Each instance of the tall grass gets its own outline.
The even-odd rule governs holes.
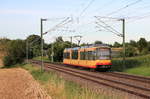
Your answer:
[[[38,80],[43,86],[47,91],[48,93],[52,98],[53,99],[110,99],[110,96],[105,96],[101,94],[95,93],[95,92],[90,90],[86,88],[84,88],[77,84],[73,82],[67,81],[62,78],[53,72],[44,72],[42,73],[39,68],[34,67],[30,65],[24,65],[23,68],[24,68],[30,72],[36,80]]]

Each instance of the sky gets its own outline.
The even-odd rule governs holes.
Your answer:
[[[57,36],[63,36],[64,40],[70,40],[69,38],[70,36],[81,35],[83,36],[81,40],[82,43],[91,43],[95,41],[95,40],[99,40],[106,43],[112,44],[116,41],[122,43],[122,37],[120,37],[100,26],[97,26],[96,22],[99,22],[101,25],[105,25],[97,20],[94,16],[101,16],[105,17],[118,18],[116,19],[102,18],[100,19],[104,22],[109,26],[118,31],[118,33],[122,33],[122,22],[117,19],[121,18],[125,18],[126,43],[132,40],[139,40],[140,36],[146,38],[146,40],[150,41],[150,27],[149,29],[150,23],[150,0],[0,0],[0,37],[4,37],[12,39],[24,39],[30,35],[35,34],[40,35],[40,18],[48,18],[49,20],[43,23],[43,30],[44,32],[52,28],[64,20],[68,17],[72,17],[73,21],[64,25],[64,26],[58,28],[54,31],[50,32],[44,36],[44,40],[48,43],[53,42]],[[74,37],[73,42],[78,42]]]

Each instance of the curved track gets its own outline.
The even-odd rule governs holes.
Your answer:
[[[79,77],[85,80],[92,81],[90,82],[96,83],[100,85],[101,85],[114,88],[119,90],[127,92],[131,94],[133,94],[137,96],[139,96],[143,98],[150,99],[150,89],[149,80],[150,78],[138,76],[135,76],[126,74],[109,72],[107,73],[98,73],[86,71],[76,69],[72,68],[69,68],[65,66],[61,65],[61,66],[58,64],[51,64],[47,62],[45,64],[45,68],[46,70],[50,69],[61,72],[65,73],[70,75]],[[42,64],[40,63],[42,62],[33,60],[30,62],[37,64]]]

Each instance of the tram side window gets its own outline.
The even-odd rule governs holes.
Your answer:
[[[96,51],[92,51],[92,56],[93,60],[96,60]]]
[[[96,58],[96,52],[94,51],[87,51],[89,52],[85,52],[85,60],[95,60]]]
[[[64,54],[64,58],[66,59],[70,59],[70,54],[71,53],[67,52],[65,53]]]
[[[72,53],[72,59],[78,59],[78,50],[74,50]]]
[[[88,52],[85,52],[85,60],[88,60]]]
[[[92,51],[88,51],[88,60],[93,60],[93,52]]]
[[[80,60],[85,60],[85,52],[80,52]]]

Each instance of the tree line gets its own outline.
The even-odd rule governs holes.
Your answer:
[[[125,43],[126,47],[126,57],[131,57],[141,55],[145,55],[150,53],[150,41],[148,41],[144,38],[140,38],[138,41],[130,40],[130,42]],[[122,47],[122,44],[121,44],[117,42],[116,41],[112,47],[118,48],[116,47]],[[122,56],[122,53],[121,54]]]
[[[3,45],[3,44],[7,45],[5,48],[5,52],[7,53],[3,59],[3,62],[5,66],[15,65],[15,64],[23,62],[26,58],[28,53],[28,58],[31,59],[34,57],[42,56],[41,55],[41,37],[37,35],[30,35],[25,40],[21,40],[19,39],[15,40],[5,39],[7,38],[0,39],[0,44]],[[66,48],[75,47],[79,47],[77,44],[69,42],[70,41],[64,41],[62,37],[60,36],[61,37],[57,37],[56,40],[52,43],[48,44],[44,42],[44,40],[43,39],[44,45],[44,49],[43,47],[44,52],[44,56],[46,56],[46,54],[51,61],[52,50],[54,53],[53,57],[55,62],[61,62],[63,59],[63,50]],[[150,54],[150,41],[146,41],[146,39],[145,38],[141,38],[137,41],[131,40],[130,42],[126,43],[126,56],[129,57],[140,55]],[[123,45],[115,41],[115,43],[111,45],[112,44],[106,44],[109,46],[113,48],[121,48],[122,46]],[[95,44],[105,44],[101,41],[96,41],[92,43]],[[82,43],[84,44],[80,44],[80,46],[86,46],[91,44]],[[122,53],[120,56],[121,57]]]

